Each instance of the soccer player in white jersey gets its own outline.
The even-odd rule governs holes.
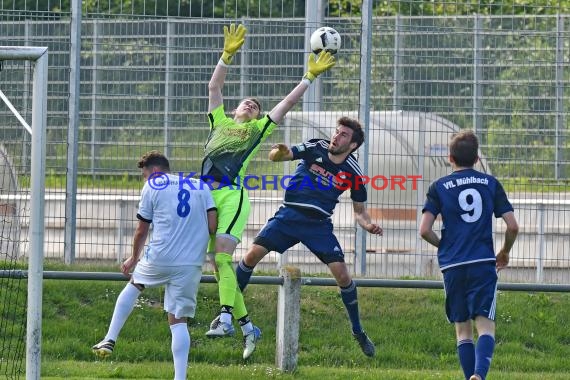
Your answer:
[[[466,380],[484,380],[489,370],[495,347],[495,318],[497,279],[497,271],[507,267],[509,260],[509,254],[518,233],[518,226],[512,207],[501,184],[495,177],[478,171],[473,168],[478,159],[478,139],[472,131],[462,131],[452,138],[449,147],[449,160],[453,169],[452,173],[433,182],[429,187],[420,224],[420,234],[424,240],[438,248],[438,263],[443,274],[446,299],[445,306],[448,321],[455,324],[457,344],[457,354]],[[493,215],[505,221],[506,229],[503,246],[496,256],[494,252],[492,226]],[[442,224],[441,238],[432,230],[437,214],[441,214]],[[473,338],[473,322],[479,335],[475,346]]]
[[[121,272],[127,276],[134,269],[129,282],[118,296],[112,318],[105,339],[92,347],[93,352],[100,357],[106,357],[112,354],[119,333],[134,307],[139,294],[147,287],[165,286],[164,309],[167,313],[172,337],[171,345],[174,364],[175,380],[186,379],[187,366],[191,340],[187,325],[187,317],[194,317],[196,306],[196,297],[201,277],[205,254],[210,235],[215,233],[217,225],[217,214],[215,205],[208,186],[199,180],[170,174],[169,160],[158,151],[150,151],[142,156],[138,163],[145,180],[137,214],[138,224],[134,233],[132,253],[121,265]],[[152,223],[152,237],[147,247],[143,250]]]

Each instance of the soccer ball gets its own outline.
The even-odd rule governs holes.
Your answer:
[[[330,52],[332,54],[336,54],[340,48],[341,44],[341,37],[339,33],[334,29],[330,27],[321,27],[313,32],[310,38],[310,43],[311,49],[315,54],[319,54],[323,50]]]

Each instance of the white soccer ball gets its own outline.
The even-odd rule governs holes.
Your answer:
[[[318,54],[323,50],[330,52],[332,54],[336,54],[341,46],[341,37],[339,33],[334,29],[330,27],[321,27],[313,32],[310,38],[310,43],[311,49],[313,53]]]

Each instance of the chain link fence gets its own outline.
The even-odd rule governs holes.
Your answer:
[[[334,215],[336,231],[355,274],[374,278],[439,277],[434,250],[418,237],[417,222],[428,184],[448,170],[446,145],[450,135],[460,129],[473,128],[481,140],[482,168],[500,178],[512,198],[522,231],[512,253],[512,268],[502,275],[502,281],[570,283],[570,145],[568,119],[570,104],[570,18],[561,6],[549,9],[549,14],[512,8],[499,14],[481,6],[479,13],[467,16],[449,11],[440,15],[408,8],[408,2],[384,1],[398,12],[379,12],[382,2],[373,2],[373,20],[368,24],[366,10],[342,8],[335,2],[314,2],[314,9],[299,1],[243,2],[201,1],[183,2],[120,2],[91,2],[83,4],[81,26],[74,31],[67,3],[37,2],[34,10],[3,2],[0,8],[0,46],[48,46],[49,60],[46,220],[46,257],[68,262],[119,261],[129,254],[142,179],[135,164],[142,153],[155,148],[169,155],[174,172],[199,172],[207,130],[208,82],[223,46],[223,25],[238,21],[248,27],[246,44],[230,69],[223,91],[226,110],[232,110],[244,96],[258,96],[266,113],[295,86],[303,75],[308,52],[307,37],[318,25],[331,25],[341,33],[343,39],[336,66],[322,77],[265,144],[248,169],[253,175],[282,176],[293,170],[293,163],[275,164],[265,158],[272,142],[297,143],[308,137],[327,137],[338,115],[348,115],[363,118],[362,110],[368,111],[367,145],[359,150],[359,159],[370,177],[377,177],[376,187],[369,187],[368,207],[373,218],[384,227],[384,238],[368,236],[360,247],[348,197],[343,197]],[[248,230],[234,257],[239,261],[255,235],[280,204],[282,192],[260,188],[249,191],[253,207]],[[26,69],[6,64],[0,72],[0,86],[25,117],[29,117],[31,97]],[[11,113],[0,105],[0,132],[2,144],[16,166],[29,167],[29,154],[23,146]],[[261,263],[271,271],[285,262],[300,266],[304,273],[327,273],[327,269],[300,244],[281,257],[273,253]],[[75,149],[70,137],[70,70],[80,70],[76,166],[69,164],[68,149]],[[75,174],[77,181],[75,220],[66,217],[66,188]],[[79,67],[72,67],[72,41],[80,35]],[[496,221],[496,245],[502,242],[504,225]],[[18,172],[19,186],[25,186],[28,173]],[[64,231],[71,228],[76,232],[73,246]],[[362,65],[362,51],[369,53],[370,65]],[[370,30],[371,43],[368,47],[363,30]],[[363,92],[363,77],[369,93]]]

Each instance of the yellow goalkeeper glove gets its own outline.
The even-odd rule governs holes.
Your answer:
[[[326,51],[321,51],[317,57],[311,53],[308,60],[308,70],[303,77],[312,82],[316,77],[329,69],[335,65],[336,61],[332,54]]]
[[[224,26],[224,47],[223,52],[221,58],[223,62],[228,66],[231,62],[233,57],[244,43],[245,41],[245,35],[247,31],[245,27],[241,24],[237,26],[237,29],[235,24],[230,24],[229,29],[228,26]]]

